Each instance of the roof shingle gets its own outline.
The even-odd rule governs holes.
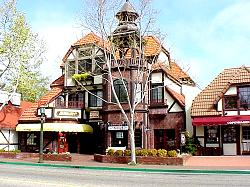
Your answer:
[[[37,110],[41,105],[45,105],[52,101],[54,99],[61,94],[62,90],[61,88],[57,87],[53,87],[52,90],[51,90],[38,101],[39,102],[34,103],[28,108],[24,111],[19,119],[19,121],[35,121],[40,120],[37,116]]]
[[[246,67],[242,66],[244,67],[226,69],[219,74],[199,95],[195,98],[192,104],[191,112],[191,116],[195,117],[196,116],[216,116],[221,115],[221,113],[217,111],[215,106],[220,99],[229,88],[231,85],[236,84],[250,83],[250,67]]]

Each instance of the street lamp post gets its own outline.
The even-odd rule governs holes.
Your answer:
[[[41,121],[40,136],[40,140],[39,155],[39,163],[43,163],[43,124],[45,120],[45,108],[43,107],[40,108]]]

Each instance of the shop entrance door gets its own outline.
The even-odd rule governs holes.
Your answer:
[[[77,153],[77,133],[69,133],[68,136],[68,149],[70,153]]]
[[[112,131],[111,134],[112,147],[124,147],[126,146],[127,148],[128,144],[128,131]]]
[[[175,149],[175,129],[158,129],[154,130],[154,148],[157,149],[164,149],[168,150]]]
[[[239,146],[240,139],[239,126],[235,125],[229,125],[225,126],[222,126],[222,135],[223,151],[223,155],[235,155],[240,154],[240,144]]]

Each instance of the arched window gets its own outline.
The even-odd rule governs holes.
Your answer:
[[[114,80],[113,85],[114,83],[114,88],[118,98],[119,102],[128,102],[127,97],[128,92],[127,94],[125,87],[126,86],[127,89],[127,82],[125,80],[117,79],[118,80]],[[112,91],[112,102],[116,102],[116,100]],[[124,85],[125,83],[125,86]]]
[[[65,107],[65,100],[63,96],[62,95],[56,98],[56,107],[63,108],[61,107]]]

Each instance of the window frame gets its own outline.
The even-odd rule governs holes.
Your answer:
[[[151,86],[150,102],[151,103],[155,104],[160,103],[164,103],[164,88],[163,83],[152,83]],[[157,97],[158,98],[154,99],[155,93],[153,92],[156,92]],[[160,93],[159,90],[161,90],[161,96],[158,94]]]
[[[128,84],[126,80],[122,79],[117,79],[113,81],[114,90],[115,90],[117,96],[120,103],[128,103],[128,97],[127,99],[128,93],[127,94],[126,89],[128,92]],[[111,88],[112,97],[111,95],[111,101],[115,103],[117,102],[114,96],[114,94]]]
[[[98,96],[102,98],[103,96],[103,91],[101,90],[92,90],[90,91],[92,94],[89,93],[88,96],[88,106],[91,107],[102,107],[103,105],[103,101],[99,98],[95,96]],[[99,96],[98,93],[101,93]],[[93,93],[95,95],[92,95]],[[93,104],[95,105],[92,105]]]
[[[238,87],[238,92],[239,108],[242,109],[250,109],[250,86],[241,86],[243,87]],[[246,99],[245,102],[243,102],[241,101],[241,97],[248,97],[243,99]],[[241,90],[242,88],[242,92]],[[247,90],[244,90],[245,89]]]
[[[220,142],[220,130],[219,126],[205,126],[205,140],[206,144],[219,144]],[[214,131],[212,130],[216,130],[216,132],[208,132],[210,131]]]
[[[236,95],[224,95],[224,109],[225,111],[236,110],[238,109],[238,96]],[[228,106],[227,103],[227,99],[232,99],[232,98],[236,101],[235,106],[236,107],[226,107]]]

